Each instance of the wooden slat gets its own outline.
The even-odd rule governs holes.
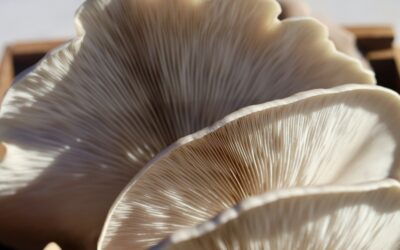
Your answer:
[[[35,54],[42,53],[46,53],[50,50],[62,44],[67,40],[65,39],[57,39],[59,40],[43,41],[39,41],[25,42],[15,43],[9,46],[9,48],[14,56],[20,55]]]
[[[399,60],[398,55],[399,51],[394,49],[386,49],[388,50],[374,51],[367,54],[367,58],[376,74],[376,76],[378,83],[385,87],[390,88],[398,92],[400,91],[400,73]]]
[[[384,26],[351,26],[345,27],[356,36],[357,41],[357,45],[360,50],[364,55],[372,51],[379,50],[388,49],[392,47],[394,40],[395,32],[392,26],[388,25]]]
[[[396,47],[394,49],[394,58],[396,63],[397,69],[397,71],[400,77],[400,46]]]
[[[4,52],[3,58],[0,65],[0,102],[6,91],[9,87],[14,77],[13,57],[11,49],[7,47]]]
[[[49,51],[55,48],[64,43],[65,43],[66,39],[57,39],[59,40],[43,41],[23,42],[11,44],[6,47],[2,61],[0,65],[0,101],[4,95],[5,91],[9,88],[16,74],[20,73],[24,69],[30,66],[36,62],[45,54]]]
[[[394,33],[393,29],[391,25],[383,25],[381,26],[347,26],[346,28],[354,34],[359,38],[369,38],[374,37],[378,38],[385,37],[393,37]]]

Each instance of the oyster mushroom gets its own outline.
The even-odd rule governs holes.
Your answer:
[[[350,82],[375,83],[373,75],[354,60],[337,52],[327,38],[327,31],[318,23],[309,19],[281,21],[277,19],[280,9],[278,4],[271,0],[232,1],[228,0],[203,1],[181,0],[89,0],[78,10],[76,18],[78,37],[52,53],[39,64],[35,70],[9,90],[2,105],[0,116],[0,140],[6,145],[6,153],[0,168],[0,242],[24,249],[38,248],[51,241],[55,241],[64,249],[93,248],[111,204],[122,189],[153,156],[180,137],[190,134],[209,125],[228,114],[242,107],[288,96],[300,91],[316,88],[326,88]]]
[[[372,183],[367,185],[348,187],[302,188],[291,190],[285,190],[267,193],[259,196],[250,198],[236,206],[225,211],[215,218],[197,227],[177,232],[153,249],[167,249],[171,250],[188,249],[194,250],[201,249],[302,249],[306,250],[317,249],[400,249],[400,185],[398,181],[388,180],[380,183]]]
[[[275,190],[296,187],[330,185],[351,186],[360,183],[383,180],[389,177],[400,179],[400,132],[398,128],[400,119],[400,98],[395,92],[376,86],[348,85],[328,90],[314,90],[302,93],[289,98],[242,109],[228,116],[214,126],[203,130],[180,140],[158,156],[129,184],[116,201],[110,212],[99,241],[99,249],[143,249],[152,246],[162,239],[175,231],[205,222],[220,212],[252,196]]]
[[[311,11],[310,7],[302,0],[279,0],[278,2],[281,4],[282,10],[281,18],[306,17],[304,16],[314,17],[325,25],[326,25],[329,31],[329,37],[335,45],[338,50],[361,61],[367,69],[370,69],[371,67],[366,59],[361,54],[357,47],[356,41],[356,37],[350,32],[343,28],[339,25],[323,16],[317,15]]]
[[[47,245],[46,246],[44,249],[45,250],[61,250],[61,249],[57,244],[52,242],[53,243],[50,243]]]

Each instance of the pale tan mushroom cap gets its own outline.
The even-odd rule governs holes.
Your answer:
[[[5,98],[0,115],[0,140],[6,143],[7,152],[0,166],[0,241],[26,249],[29,245],[36,249],[51,240],[58,242],[62,248],[69,242],[92,247],[100,231],[108,210],[117,195],[138,171],[158,152],[179,138],[208,126],[239,108],[289,96],[300,91],[318,88],[327,88],[350,82],[371,84],[375,82],[372,72],[363,70],[358,62],[337,52],[327,38],[327,30],[314,21],[306,19],[280,22],[277,18],[280,11],[279,5],[273,0],[207,0],[203,1],[185,0],[88,0],[78,12],[76,21],[79,37],[52,53],[29,75],[10,89]],[[29,211],[23,207],[29,203]],[[24,234],[23,242],[19,237]]]
[[[255,197],[250,198],[236,206],[225,211],[215,218],[197,227],[180,231],[174,234],[157,246],[154,250],[166,249],[170,250],[225,249],[266,249],[300,249],[304,250],[327,249],[365,249],[374,250],[378,249],[393,250],[400,249],[400,186],[397,181],[387,180],[387,181],[360,186],[342,187],[308,188],[271,192]]]
[[[99,249],[143,249],[153,245],[176,230],[193,226],[209,219],[218,213],[249,197],[269,191],[294,187],[324,185],[349,185],[380,180],[390,177],[400,179],[400,132],[398,128],[400,121],[400,98],[396,93],[377,86],[350,85],[327,90],[315,90],[302,93],[289,98],[246,108],[232,114],[214,126],[182,139],[154,159],[128,186],[116,202],[108,217],[99,242]]]
[[[42,250],[63,250],[55,243],[50,243]]]
[[[333,21],[327,18],[317,14],[313,13],[307,4],[302,0],[281,0],[277,1],[281,4],[283,11],[283,18],[303,17],[308,16],[317,18],[322,24],[326,25],[329,32],[329,37],[335,45],[338,50],[360,61],[367,69],[371,69],[371,67],[366,59],[361,54],[357,47],[356,41],[356,37],[350,32]]]

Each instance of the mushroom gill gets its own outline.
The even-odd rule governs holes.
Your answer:
[[[243,107],[289,96],[300,91],[318,88],[327,88],[350,82],[371,84],[375,82],[372,72],[363,69],[359,62],[337,52],[328,40],[326,29],[314,20],[306,19],[278,21],[280,8],[277,2],[270,0],[89,0],[77,11],[76,20],[78,37],[50,54],[27,76],[9,90],[2,105],[0,116],[0,139],[6,147],[6,154],[0,168],[0,241],[15,247],[26,249],[36,249],[51,241],[58,242],[63,249],[93,248],[107,213],[115,198],[136,173],[156,154],[179,138],[210,125],[226,115]]]
[[[194,228],[179,231],[175,233],[152,250],[170,250],[231,249],[300,249],[304,250],[327,249],[380,249],[395,250],[400,248],[400,185],[398,181],[387,180],[379,183],[371,183],[364,185],[348,187],[302,188],[270,192],[245,200],[238,205],[225,211],[213,219]]]
[[[400,180],[400,133],[398,129],[400,122],[400,113],[392,110],[400,110],[400,98],[396,93],[377,86],[347,85],[327,90],[313,90],[285,99],[245,108],[230,115],[215,125],[180,140],[158,156],[143,169],[126,188],[116,201],[105,224],[99,243],[99,249],[142,249],[153,246],[161,239],[178,230],[196,225],[206,221],[220,212],[252,196],[276,190],[296,187],[330,185],[350,186],[361,183],[383,180],[390,177]]]

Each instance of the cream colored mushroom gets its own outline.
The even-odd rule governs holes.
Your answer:
[[[372,183],[368,185],[346,187],[306,188],[271,192],[255,197],[250,198],[236,206],[225,211],[214,219],[194,228],[179,231],[175,233],[154,249],[182,250],[219,249],[298,249],[306,250],[325,249],[368,249],[373,250],[377,249],[396,250],[400,247],[400,185],[397,181],[388,180],[380,183]]]
[[[380,87],[356,85],[349,85],[327,90],[315,90],[302,93],[289,98],[242,109],[228,116],[214,126],[182,139],[154,159],[127,187],[115,203],[108,217],[99,242],[99,249],[142,249],[153,246],[161,239],[178,230],[196,225],[205,221],[245,199],[265,192],[294,187],[332,185],[350,186],[360,183],[383,180],[389,177],[400,179],[400,132],[398,128],[400,121],[400,98],[396,93]]]
[[[356,38],[353,34],[342,27],[340,25],[325,17],[312,12],[311,8],[302,0],[281,0],[277,1],[281,4],[283,10],[280,18],[306,17],[305,16],[313,17],[320,21],[325,25],[326,25],[329,31],[329,37],[333,42],[338,50],[359,60],[363,63],[365,67],[369,69],[371,68],[368,62],[361,54],[357,47]]]
[[[349,82],[374,83],[373,73],[364,70],[358,62],[337,52],[327,38],[327,31],[315,21],[306,19],[280,22],[277,18],[280,11],[279,5],[273,0],[206,0],[202,1],[182,0],[88,0],[78,12],[76,21],[79,37],[55,51],[42,61],[34,71],[7,92],[0,114],[0,139],[6,146],[5,158],[0,165],[0,242],[24,249],[38,249],[50,241],[56,241],[63,249],[82,248],[93,248],[107,213],[115,198],[136,173],[158,152],[179,138],[210,125],[230,113],[242,107],[288,96],[303,90],[331,87]]]
[[[45,250],[61,250],[61,249],[56,243],[52,242],[53,243],[50,243],[47,245],[46,246],[44,249]]]

